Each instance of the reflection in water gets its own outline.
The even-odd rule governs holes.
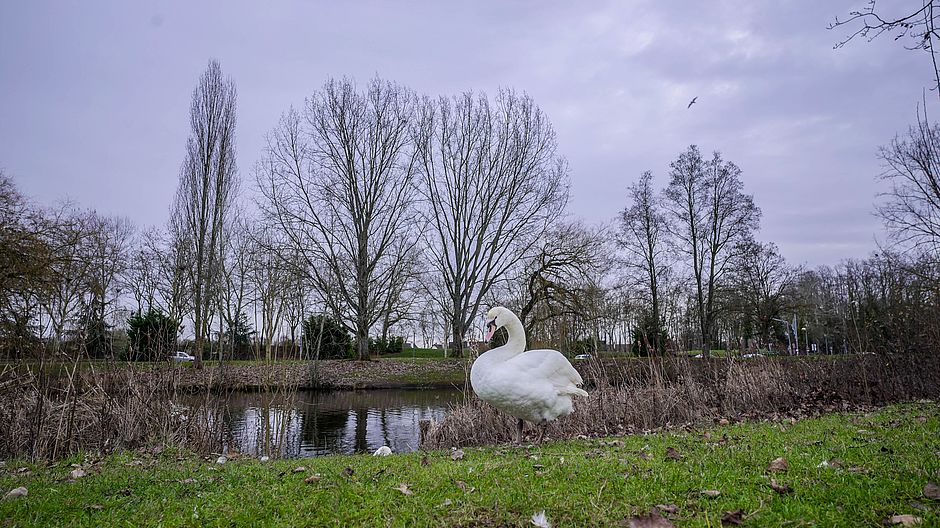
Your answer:
[[[452,403],[458,402],[462,396],[461,391],[450,389],[438,390],[384,390],[324,392],[300,391],[292,395],[264,392],[236,393],[229,396],[224,415],[230,449],[254,456],[265,455],[291,457],[370,452],[386,444],[395,452],[413,451],[419,447],[419,421],[425,419],[441,419]]]

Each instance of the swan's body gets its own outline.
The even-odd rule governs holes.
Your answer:
[[[520,320],[508,309],[499,307],[489,311],[487,315],[489,331],[487,341],[498,327],[506,327],[509,337],[507,344],[481,354],[472,365],[470,375],[471,386],[478,397],[504,412],[519,419],[542,425],[571,413],[573,409],[572,396],[587,396],[586,392],[578,387],[582,382],[581,376],[560,352],[553,350],[535,350],[525,351],[525,334]]]

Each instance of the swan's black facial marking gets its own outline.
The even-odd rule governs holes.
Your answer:
[[[495,318],[494,319],[488,322],[487,321],[486,327],[488,331],[492,328],[495,332],[495,330],[497,326]]]

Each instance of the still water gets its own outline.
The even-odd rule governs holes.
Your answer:
[[[419,420],[441,419],[452,405],[461,401],[463,393],[454,389],[429,390],[383,390],[322,392],[316,391],[300,391],[292,395],[261,392],[236,393],[229,396],[223,413],[228,439],[228,448],[252,456],[298,457],[371,452],[385,444],[395,452],[413,451],[420,446]]]

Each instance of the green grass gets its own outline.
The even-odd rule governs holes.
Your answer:
[[[386,359],[409,359],[413,358],[436,359],[443,359],[445,350],[441,349],[427,348],[422,348],[414,349],[406,348],[401,353],[382,355],[381,358]]]
[[[19,463],[7,462],[0,480],[4,491],[26,485],[30,495],[0,503],[0,524],[21,526],[182,525],[236,526],[484,526],[497,525],[528,526],[532,514],[544,509],[553,526],[612,526],[663,503],[679,507],[672,519],[677,526],[721,526],[720,517],[726,511],[744,510],[746,526],[874,526],[893,514],[914,514],[923,519],[921,526],[940,526],[940,504],[922,496],[923,485],[940,477],[940,408],[935,403],[892,407],[868,414],[832,415],[791,424],[749,423],[685,432],[672,432],[623,438],[556,442],[529,449],[510,447],[467,449],[464,459],[454,461],[448,452],[414,453],[387,457],[341,456],[262,463],[255,460],[233,460],[221,466],[191,455],[166,452],[154,458],[125,452],[96,463],[78,457],[48,466],[23,464],[32,474],[14,476]],[[795,490],[783,495],[770,490],[766,467],[776,457],[786,457],[790,469],[772,476]],[[74,482],[68,481],[69,463],[83,463],[89,475]],[[816,466],[835,457],[844,461],[841,468]],[[722,492],[716,499],[700,494],[707,488]],[[670,446],[682,456],[677,461],[666,456]],[[322,478],[313,484],[303,480],[316,472]],[[396,489],[403,482],[412,496]],[[307,466],[305,471],[293,473],[296,466]]]

